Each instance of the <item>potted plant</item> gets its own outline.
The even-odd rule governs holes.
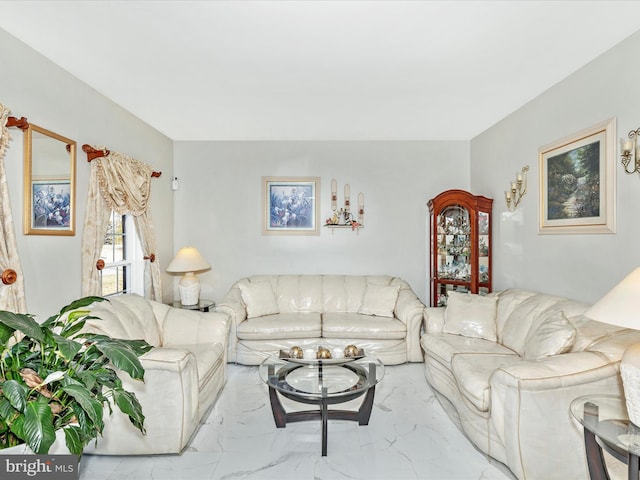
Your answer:
[[[63,429],[67,448],[72,454],[80,455],[87,443],[101,435],[104,427],[103,414],[106,406],[110,415],[113,403],[144,434],[144,415],[135,394],[124,389],[116,369],[126,372],[134,379],[143,381],[144,371],[138,357],[153,348],[143,340],[126,340],[81,332],[86,321],[95,318],[86,307],[93,303],[107,300],[101,297],[86,297],[72,302],[40,325],[31,315],[0,311],[0,450],[24,443],[36,454],[47,454],[55,439],[57,430]]]

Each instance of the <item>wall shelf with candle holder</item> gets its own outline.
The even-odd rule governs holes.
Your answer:
[[[351,207],[351,193],[349,184],[345,184],[344,189],[344,207],[338,209],[337,179],[332,179],[331,184],[331,207],[332,213],[331,217],[327,218],[324,226],[331,229],[333,234],[334,229],[344,229],[348,228],[357,232],[364,227],[364,195],[362,192],[358,193],[358,202],[356,214],[353,213]]]

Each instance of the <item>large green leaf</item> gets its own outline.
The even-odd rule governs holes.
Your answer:
[[[71,337],[82,329],[85,325],[88,319],[99,318],[94,316],[87,316],[81,320],[73,323],[74,324],[66,324],[60,332],[60,335],[67,338]]]
[[[145,416],[143,415],[142,408],[135,395],[133,392],[129,392],[122,390],[114,390],[114,399],[116,404],[123,413],[129,416],[130,420],[136,428],[137,428],[144,434],[146,434],[144,427]]]
[[[70,304],[64,307],[60,311],[60,315],[63,315],[64,313],[79,309],[90,305],[97,302],[108,301],[106,298],[95,296],[88,296],[74,301]]]
[[[94,399],[90,391],[82,385],[74,384],[71,384],[62,386],[63,391],[72,396],[86,413],[91,421],[93,423],[97,426],[99,430],[102,430],[102,421],[103,411],[102,404]]]
[[[51,446],[55,440],[55,432],[53,426],[53,415],[48,403],[36,401],[30,401],[27,405],[24,422],[24,433],[26,442],[31,449],[37,454],[47,454]]]
[[[71,453],[80,456],[86,444],[83,433],[80,427],[71,425],[73,426],[64,427],[65,441],[67,447]]]
[[[124,343],[129,346],[132,350],[137,356],[141,356],[151,350],[153,346],[147,343],[145,340],[139,339],[132,340],[128,339],[116,339],[120,342]]]
[[[22,331],[25,335],[38,341],[43,342],[45,339],[42,327],[29,315],[23,314],[18,314],[7,311],[0,311],[0,322],[16,330]]]
[[[27,388],[16,380],[8,380],[2,383],[2,390],[4,397],[8,400],[12,407],[21,412],[24,412],[27,404]]]
[[[24,425],[25,415],[21,414],[15,418],[11,424],[10,429],[13,434],[24,441],[26,441],[24,430]]]
[[[63,357],[67,360],[72,360],[82,347],[80,343],[62,336],[54,333],[53,337],[57,344],[59,350]]]
[[[20,412],[12,406],[8,399],[0,395],[0,419],[10,423],[16,416]]]
[[[134,379],[143,380],[144,376],[144,370],[136,354],[124,343],[120,342],[116,339],[111,340],[102,340],[96,343],[96,347],[108,358],[115,367],[126,372]]]
[[[16,330],[3,323],[0,323],[0,344],[2,345],[6,345],[7,341],[10,339],[15,331]]]

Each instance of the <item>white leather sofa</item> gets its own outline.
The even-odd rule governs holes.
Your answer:
[[[353,344],[369,353],[374,353],[384,364],[399,364],[407,362],[421,362],[420,335],[424,306],[407,283],[399,278],[390,276],[328,275],[256,275],[237,281],[217,307],[232,318],[228,353],[228,361],[248,365],[256,365],[262,362],[267,356],[292,347],[321,344],[330,348],[338,348]]]
[[[105,414],[105,425],[103,436],[85,448],[84,453],[111,455],[173,454],[180,453],[198,428],[200,420],[214,404],[226,381],[226,349],[229,326],[229,320],[226,314],[215,312],[204,313],[172,307],[134,295],[122,295],[94,304],[89,309],[100,319],[88,320],[82,331],[108,335],[116,338],[143,339],[155,347],[140,358],[145,371],[144,382],[133,380],[124,372],[119,372],[124,388],[135,393],[145,416],[146,436],[133,426],[127,417],[115,409],[112,416]]]
[[[582,428],[572,419],[569,408],[571,401],[580,396],[597,393],[622,395],[619,362],[624,351],[631,344],[640,342],[640,332],[607,325],[588,319],[582,315],[589,306],[579,302],[529,291],[511,289],[486,297],[456,293],[450,296],[447,307],[425,309],[425,332],[421,338],[425,361],[425,376],[451,417],[468,437],[481,451],[507,465],[518,479],[539,480],[588,479]]]

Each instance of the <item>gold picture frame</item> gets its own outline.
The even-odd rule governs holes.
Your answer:
[[[615,134],[616,126],[615,117],[539,148],[540,193],[539,234],[601,234],[616,233],[615,157]]]
[[[24,131],[24,177],[23,196],[24,200],[23,219],[23,231],[25,235],[52,235],[75,236],[75,188],[76,142],[59,134],[30,123]]]
[[[263,201],[263,222],[262,235],[320,235],[320,177],[262,177]]]

